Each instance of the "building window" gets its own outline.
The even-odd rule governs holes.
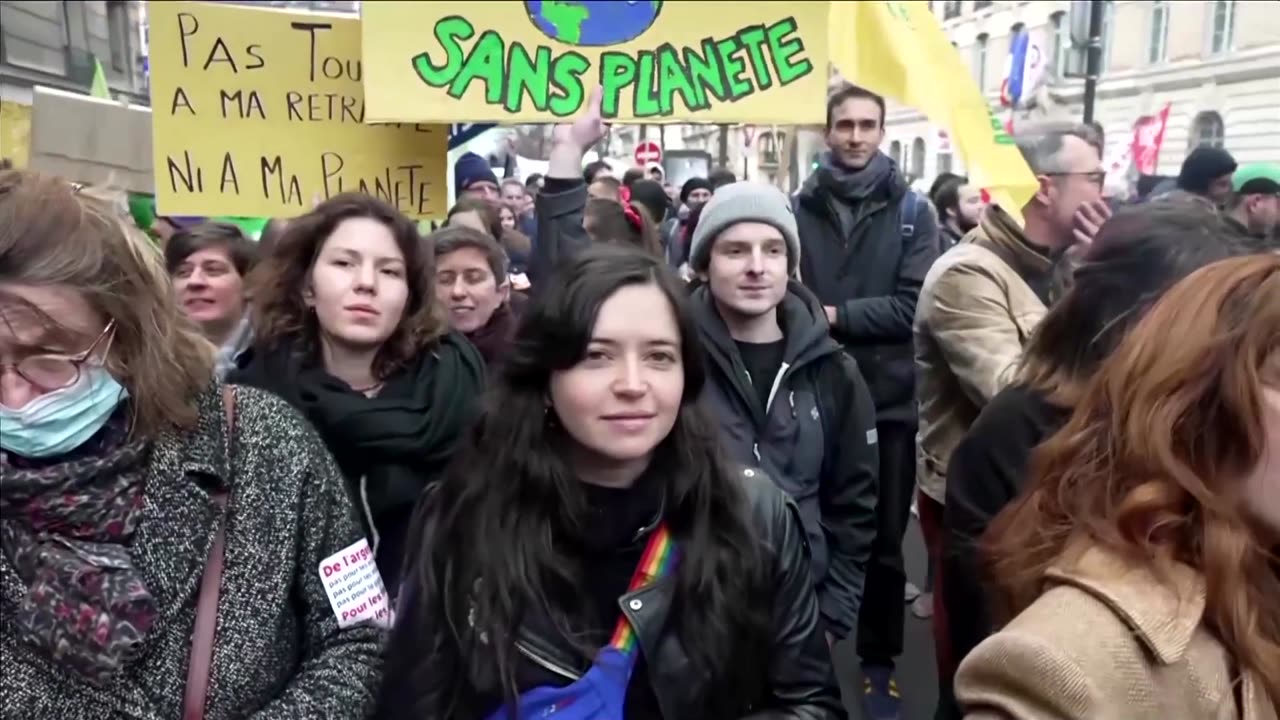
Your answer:
[[[914,180],[924,177],[925,167],[925,158],[926,150],[925,141],[918,137],[913,140],[911,148],[910,167],[910,172]]]
[[[1168,4],[1162,0],[1155,0],[1152,4],[1150,13],[1150,30],[1148,62],[1152,64],[1156,64],[1164,61],[1166,57],[1168,30]]]
[[[944,173],[948,173],[952,171],[952,154],[948,152],[941,152],[937,154],[936,165],[936,170],[935,177]]]
[[[759,152],[758,161],[760,166],[777,167],[780,163],[780,152],[782,143],[785,143],[785,134],[780,132],[776,134],[772,132],[765,132],[759,139]]]
[[[896,140],[891,142],[890,147],[890,156],[894,163],[900,167],[902,164],[902,144]]]
[[[1213,4],[1213,18],[1211,44],[1211,53],[1216,55],[1229,51],[1233,43],[1235,4],[1234,0],[1216,0]]]
[[[949,20],[959,17],[961,13],[961,2],[957,0],[948,0],[943,3],[943,20]]]
[[[973,64],[973,71],[975,79],[980,90],[985,93],[986,89],[986,70],[987,58],[988,34],[982,33],[977,36],[974,47]]]
[[[1049,16],[1052,30],[1052,38],[1051,59],[1053,71],[1056,77],[1061,78],[1066,76],[1067,54],[1070,48],[1069,25],[1065,11],[1058,11]]]
[[[975,0],[974,5],[974,10],[977,11],[990,7],[993,4],[992,0]]]
[[[106,5],[111,66],[118,72],[125,72],[129,67],[130,50],[129,35],[130,28],[128,6],[124,0],[108,0]]]
[[[1207,111],[1198,114],[1193,121],[1190,137],[1190,149],[1202,146],[1208,146],[1218,148],[1223,148],[1225,143],[1225,129],[1223,120],[1217,112]]]

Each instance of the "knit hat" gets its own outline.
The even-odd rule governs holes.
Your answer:
[[[491,182],[495,187],[499,184],[497,178],[487,160],[473,152],[467,152],[457,159],[454,170],[455,190],[459,195],[464,192],[477,182]]]
[[[1177,184],[1179,189],[1198,194],[1206,194],[1213,180],[1230,175],[1235,172],[1237,165],[1233,157],[1224,149],[1207,146],[1200,146],[1193,150],[1184,161],[1179,174]]]
[[[694,177],[687,180],[682,186],[680,194],[680,199],[682,204],[687,204],[689,195],[695,190],[702,189],[710,192],[714,191],[708,178],[698,177]]]
[[[1280,195],[1280,164],[1268,163],[1254,163],[1240,167],[1233,176],[1233,189],[1237,194],[1246,195],[1252,194],[1271,195]]]
[[[696,272],[705,271],[709,264],[712,245],[719,234],[732,225],[743,222],[758,222],[774,226],[782,233],[788,252],[788,272],[793,273],[798,264],[801,251],[794,211],[788,197],[776,187],[767,183],[743,181],[721,186],[703,208],[691,242],[689,255],[690,267]]]

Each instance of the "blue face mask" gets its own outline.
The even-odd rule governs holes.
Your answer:
[[[74,450],[95,435],[105,424],[128,393],[102,366],[83,365],[76,383],[38,397],[16,410],[0,404],[0,448],[27,458],[47,458],[60,456]]]

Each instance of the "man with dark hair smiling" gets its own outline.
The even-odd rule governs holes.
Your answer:
[[[859,616],[857,642],[866,682],[863,711],[869,720],[899,717],[899,702],[894,673],[895,658],[902,653],[906,577],[901,546],[908,522],[915,481],[916,416],[912,351],[912,322],[921,285],[939,250],[936,222],[927,201],[910,191],[895,162],[878,150],[884,136],[885,103],[882,97],[853,85],[839,87],[828,99],[826,130],[827,151],[794,200],[801,247],[800,279],[821,301],[834,338],[855,357],[876,404],[879,453],[878,526]]]

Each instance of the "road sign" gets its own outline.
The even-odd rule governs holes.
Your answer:
[[[656,143],[652,141],[642,141],[636,147],[634,153],[634,158],[637,165],[643,167],[647,166],[651,163],[661,163],[663,155],[661,147]]]

